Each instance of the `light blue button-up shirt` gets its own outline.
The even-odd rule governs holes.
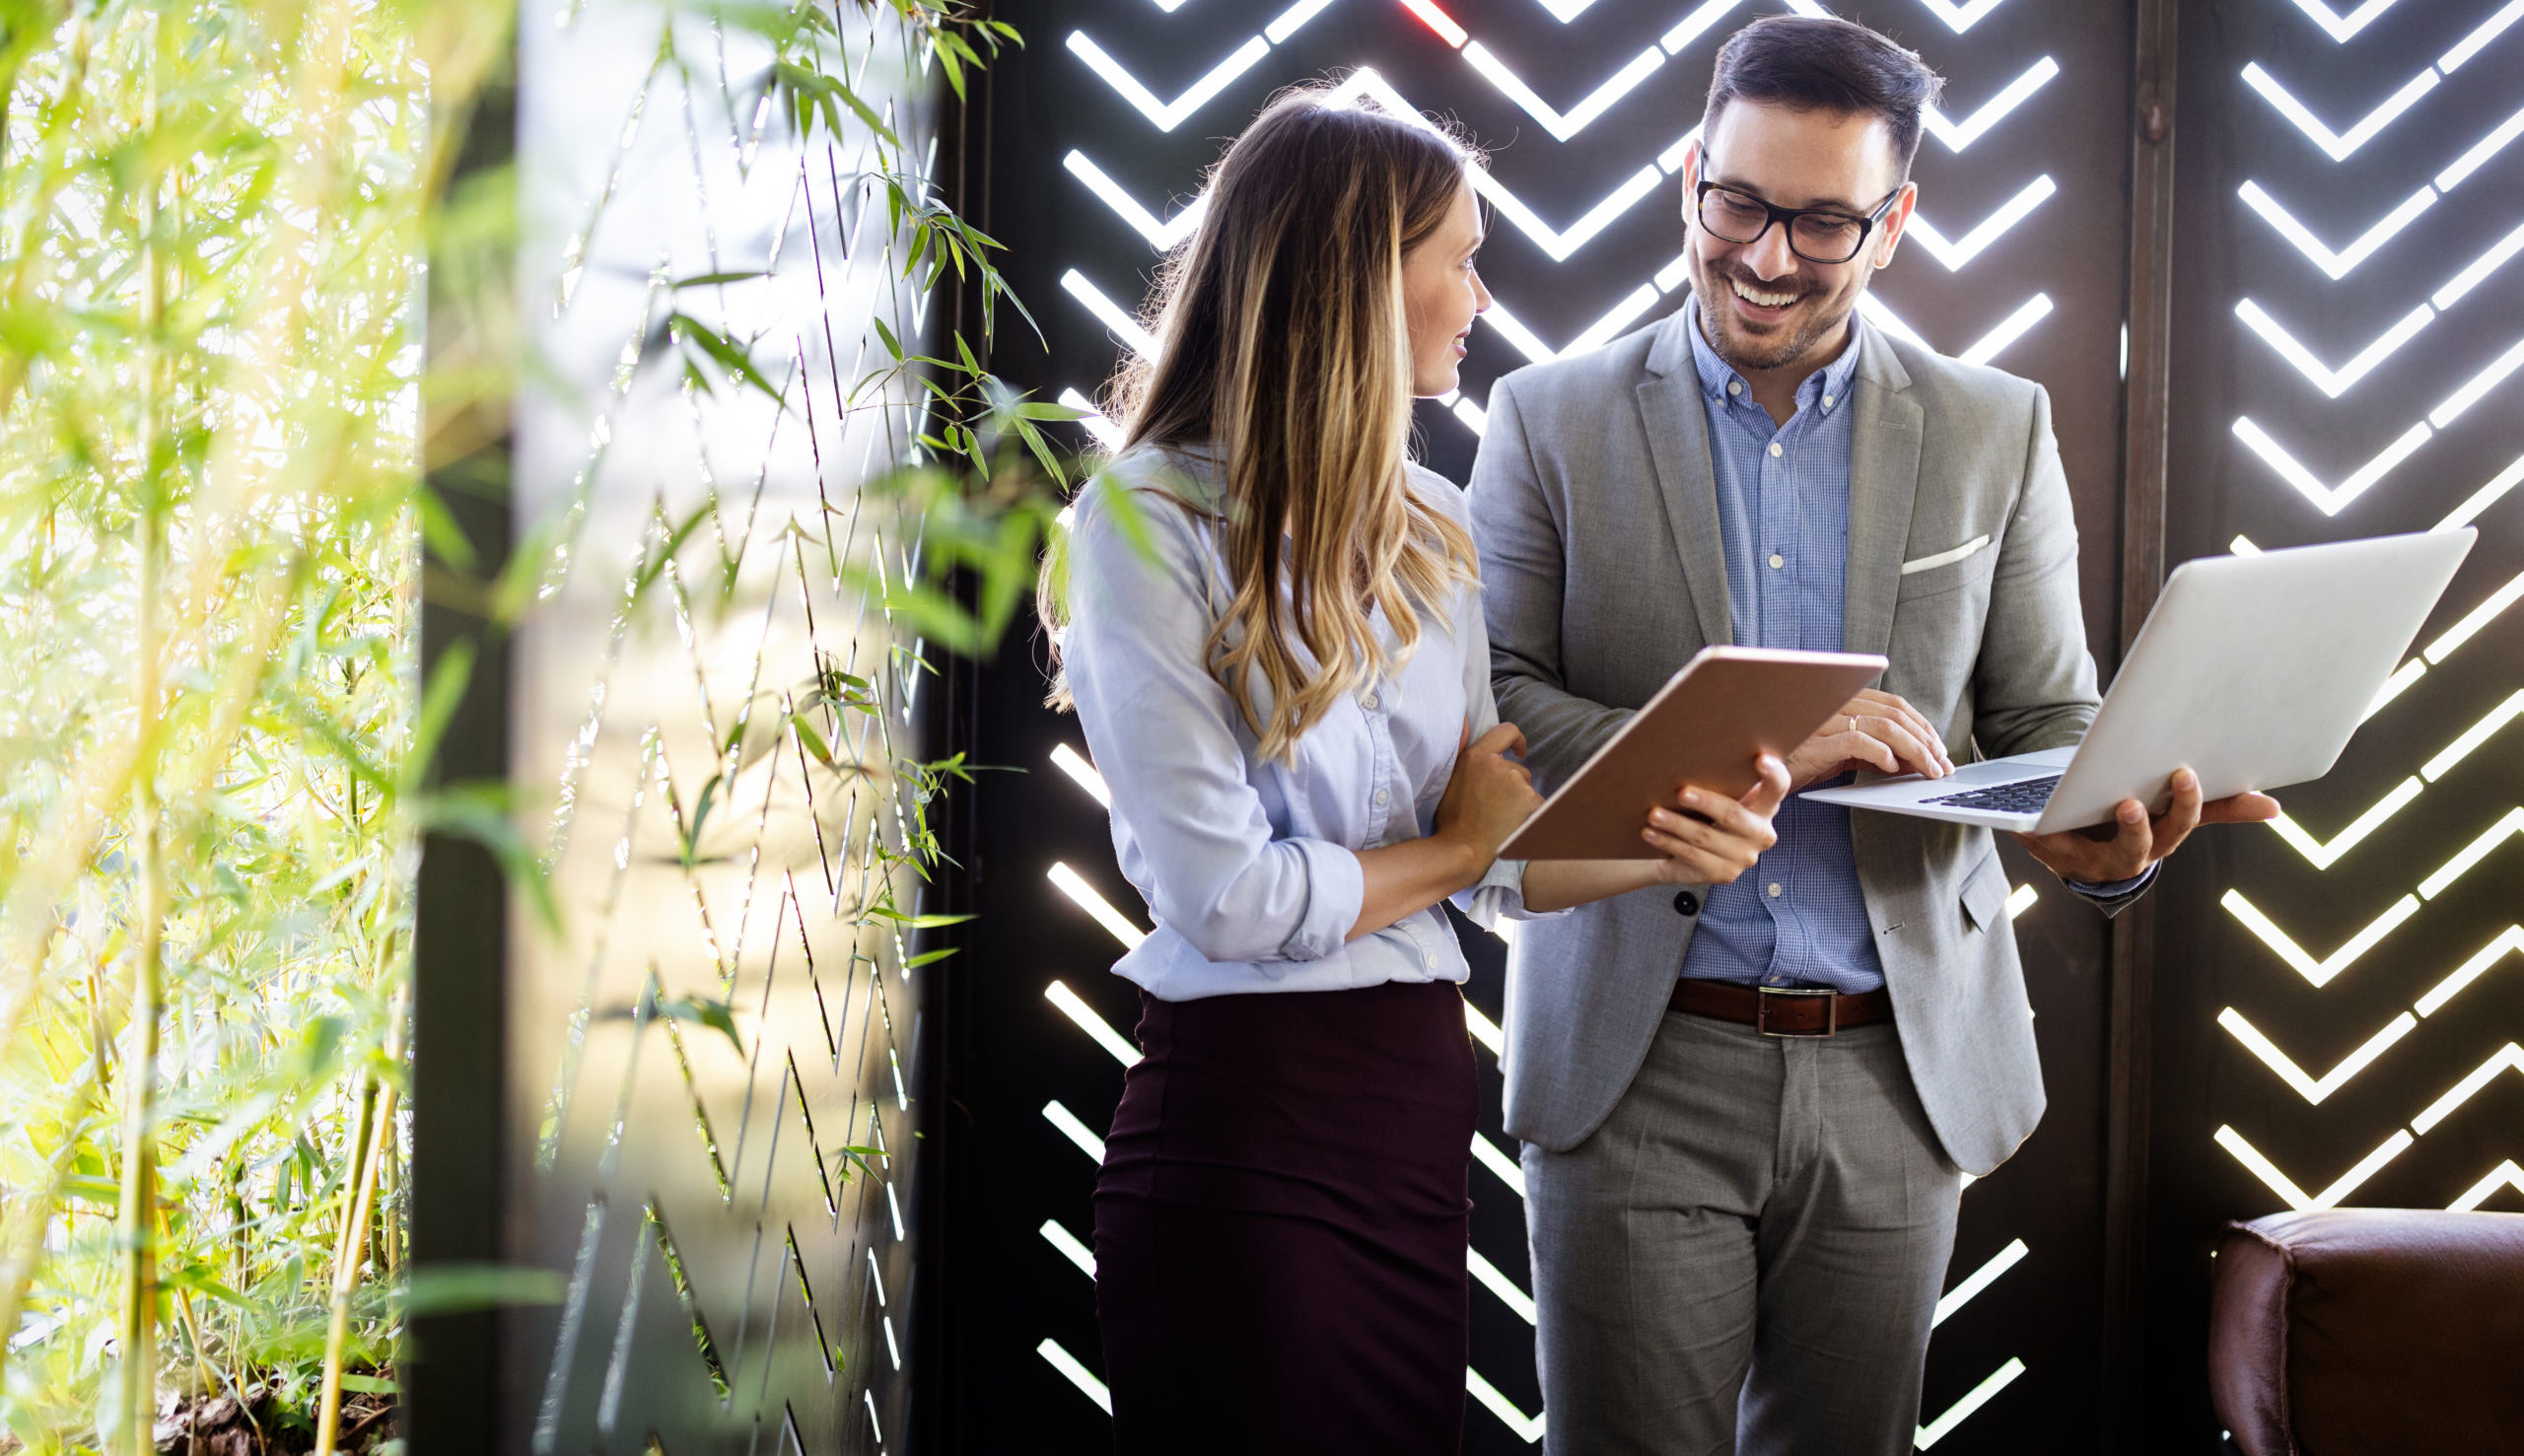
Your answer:
[[[1735,645],[1833,652],[1842,650],[1854,411],[1850,408],[1861,341],[1857,328],[1839,358],[1801,382],[1788,423],[1779,426],[1753,397],[1751,386],[1707,343],[1695,300],[1687,321],[1707,419]],[[1773,819],[1778,843],[1733,883],[1709,888],[1680,975],[1752,984],[1827,986],[1847,995],[1879,989],[1884,977],[1858,876],[1847,807],[1788,797]]]
[[[1436,906],[1353,940],[1347,937],[1363,907],[1364,875],[1357,852],[1429,835],[1467,728],[1475,738],[1497,724],[1485,623],[1476,584],[1456,583],[1445,610],[1423,620],[1415,652],[1346,699],[1297,740],[1293,761],[1263,760],[1256,734],[1206,664],[1206,638],[1232,596],[1210,463],[1204,454],[1141,448],[1114,461],[1080,494],[1069,544],[1070,619],[1061,656],[1092,758],[1110,793],[1112,833],[1122,872],[1146,899],[1156,929],[1113,968],[1161,1000],[1178,1002],[1236,993],[1349,989],[1391,982],[1465,981],[1469,972],[1450,924]],[[1503,861],[1453,903],[1485,927],[1501,916],[1523,918],[1521,863]],[[1461,492],[1434,473],[1411,466],[1410,488],[1437,510],[1470,529]],[[1379,614],[1370,622],[1392,659],[1392,626]],[[1270,696],[1257,677],[1252,692],[1257,713],[1268,717]],[[1128,490],[1133,506],[1117,511],[1114,494]]]

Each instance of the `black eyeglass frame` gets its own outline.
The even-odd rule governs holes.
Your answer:
[[[1825,266],[1846,263],[1862,251],[1874,228],[1909,184],[1907,180],[1895,188],[1865,216],[1854,219],[1850,213],[1837,208],[1785,209],[1750,193],[1705,177],[1697,183],[1692,214],[1694,223],[1725,242],[1744,247],[1758,243],[1774,225],[1783,227],[1790,251],[1799,258]],[[1797,218],[1811,215],[1843,222],[1858,222],[1859,234],[1848,253],[1838,258],[1818,258],[1797,247],[1792,225]],[[1720,190],[1766,210],[1765,225],[1749,239],[1734,239],[1718,232],[1705,221],[1706,196],[1713,190]]]

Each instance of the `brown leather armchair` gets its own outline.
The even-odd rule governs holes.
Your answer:
[[[2524,1214],[2393,1210],[2337,1210],[2276,1215],[2227,1227],[2214,1264],[2208,1371],[2214,1408],[2242,1456],[2507,1456],[2524,1451]]]

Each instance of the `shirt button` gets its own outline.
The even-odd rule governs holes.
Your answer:
[[[1390,799],[1390,794],[1388,790],[1380,789],[1373,794],[1373,801],[1377,806],[1382,806],[1388,803]]]
[[[1768,559],[1768,564],[1771,569],[1777,570],[1783,568],[1785,564],[1785,557],[1779,553],[1772,553]]]
[[[1729,381],[1726,386],[1726,392],[1730,395],[1740,395],[1743,387],[1740,381]]]
[[[1823,406],[1828,409],[1835,403],[1835,397],[1828,393],[1823,396],[1822,401]]]
[[[1779,882],[1772,882],[1767,887],[1767,892],[1770,897],[1777,898],[1784,894],[1784,886]]]
[[[1768,454],[1775,458],[1782,456],[1784,452],[1781,445],[1774,440],[1768,447]]]
[[[1379,699],[1377,695],[1370,693],[1363,699],[1363,705],[1365,709],[1371,712],[1377,710],[1379,706]]]

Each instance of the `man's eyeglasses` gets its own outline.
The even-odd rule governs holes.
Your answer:
[[[1839,209],[1783,209],[1755,196],[1704,179],[1698,183],[1695,212],[1701,226],[1716,238],[1740,245],[1756,243],[1775,224],[1785,226],[1790,250],[1807,261],[1826,265],[1844,263],[1856,256],[1869,235],[1902,191],[1898,186],[1862,218]]]

